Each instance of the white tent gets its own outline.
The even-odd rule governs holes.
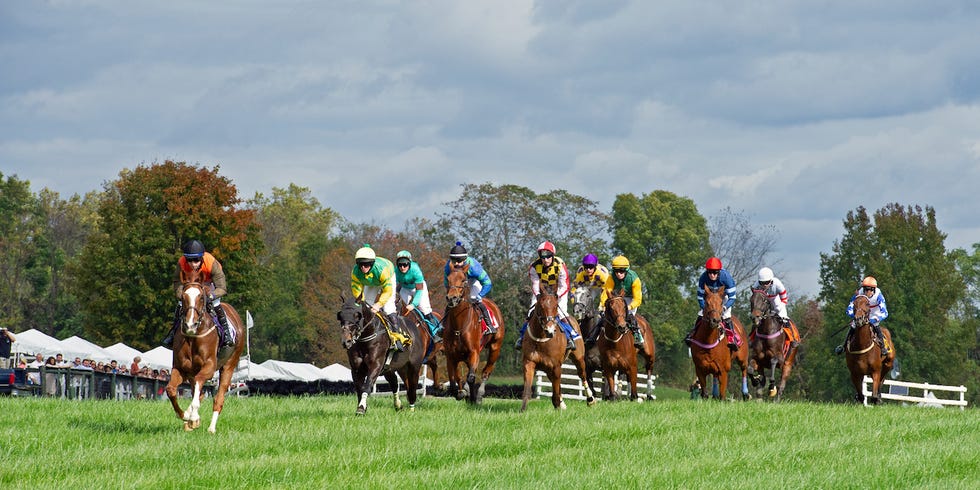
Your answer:
[[[281,373],[265,367],[259,364],[249,362],[248,367],[248,379],[263,380],[277,380],[298,379],[300,378],[288,377]]]
[[[122,362],[126,360],[127,365],[137,356],[142,357],[142,352],[121,342],[108,346],[103,349],[113,355],[115,360]]]
[[[78,355],[71,358],[66,357],[66,361],[71,361],[75,357],[79,357],[83,359],[87,358],[95,361],[108,362],[115,360],[121,365],[128,365],[127,360],[119,358],[96,344],[77,336],[72,336],[60,341],[65,347],[77,352],[84,352],[84,355]]]
[[[321,370],[312,364],[306,363],[298,363],[274,360],[270,359],[259,365],[282,375],[287,379],[297,379],[303,381],[314,381],[327,378]]]
[[[66,358],[70,356],[81,356],[84,354],[71,349],[60,341],[35,329],[31,329],[18,333],[14,333],[16,339],[12,346],[11,353],[34,354],[39,353],[46,357],[53,356],[60,353]]]
[[[145,352],[141,355],[144,364],[148,366],[152,369],[172,369],[173,363],[173,352],[169,349],[162,346],[157,347]]]
[[[321,369],[321,371],[328,381],[352,381],[352,373],[350,369],[338,363],[334,363]]]

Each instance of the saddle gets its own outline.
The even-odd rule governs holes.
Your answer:
[[[393,350],[396,341],[401,342],[403,346],[407,347],[412,345],[412,338],[402,332],[390,323],[386,315],[378,315],[381,319],[383,325],[384,325],[389,337],[392,342],[391,345]]]

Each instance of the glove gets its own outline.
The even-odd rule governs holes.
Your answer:
[[[380,310],[380,308],[378,305],[374,304],[370,307],[371,310],[374,314],[378,314]]]
[[[416,308],[411,304],[407,304],[405,307],[406,311],[409,312],[413,311]]]

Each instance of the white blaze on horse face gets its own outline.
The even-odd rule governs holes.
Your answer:
[[[197,303],[202,296],[202,290],[197,288],[191,288],[185,291],[185,295],[187,296],[188,302],[187,308],[190,313],[190,319],[187,325],[191,325],[199,321],[194,317],[196,314],[196,309]]]

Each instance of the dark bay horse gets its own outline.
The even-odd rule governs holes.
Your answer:
[[[798,347],[789,347],[789,340],[784,330],[779,316],[764,290],[760,289],[753,289],[750,299],[750,308],[754,331],[754,338],[750,341],[751,351],[749,370],[753,386],[760,386],[757,392],[760,396],[768,383],[769,397],[780,400],[793,367]],[[777,385],[776,374],[777,368],[781,371]]]
[[[542,370],[552,383],[552,403],[555,408],[563,410],[567,408],[562,398],[561,386],[562,363],[567,358],[571,359],[587,393],[587,405],[591,406],[595,404],[594,392],[590,382],[585,373],[584,350],[584,341],[580,336],[575,342],[576,350],[566,352],[567,337],[558,324],[559,308],[557,295],[553,292],[543,288],[531,313],[525,335],[526,339],[522,346],[522,359],[524,383],[521,412],[525,411],[533,390],[533,384],[536,370]],[[578,328],[574,323],[571,328]]]
[[[393,391],[394,408],[399,411],[402,407],[397,388],[399,375],[406,388],[410,411],[414,411],[419,383],[419,378],[424,354],[430,340],[428,332],[420,332],[414,322],[406,321],[400,316],[396,317],[402,322],[401,327],[408,333],[412,340],[411,345],[405,346],[404,352],[393,352],[391,339],[381,317],[382,313],[374,313],[369,305],[360,298],[348,298],[341,295],[342,306],[337,316],[341,326],[341,343],[347,352],[358,402],[355,415],[366,414],[368,397],[379,375],[384,377]]]
[[[705,285],[705,306],[692,339],[691,354],[697,378],[700,384],[702,398],[708,398],[713,390],[706,383],[706,377],[711,374],[718,386],[718,398],[724,400],[726,396],[729,372],[732,367],[732,360],[736,361],[742,373],[742,399],[748,398],[747,372],[748,366],[748,347],[744,329],[738,319],[732,315],[733,327],[744,341],[734,353],[729,349],[721,326],[725,292],[722,287],[715,293]]]
[[[846,364],[850,372],[851,381],[855,391],[855,399],[859,402],[864,402],[863,387],[863,379],[866,374],[872,378],[872,394],[870,398],[873,404],[879,404],[881,399],[880,389],[885,373],[892,369],[896,353],[889,329],[881,327],[882,334],[890,347],[890,352],[887,357],[883,357],[881,347],[873,340],[874,336],[869,319],[871,307],[867,296],[859,293],[854,302],[854,330],[845,344]]]
[[[467,277],[468,265],[461,268],[454,268],[447,277],[447,311],[443,319],[444,330],[443,341],[449,379],[449,391],[458,401],[464,397],[459,368],[459,363],[465,363],[467,370],[466,380],[467,384],[468,402],[476,404],[481,404],[486,381],[492,373],[500,354],[504,337],[504,321],[498,306],[491,300],[484,298],[483,302],[498,324],[496,335],[483,335],[481,316],[478,308],[468,300],[470,287]],[[487,360],[478,384],[476,374],[480,360],[480,355],[485,347],[488,351]]]
[[[615,400],[619,397],[619,391],[614,380],[617,373],[626,375],[630,386],[630,401],[639,401],[637,389],[638,356],[645,360],[645,371],[648,377],[646,397],[652,397],[652,374],[655,357],[655,346],[652,330],[643,316],[636,315],[637,323],[644,340],[644,346],[639,350],[634,344],[634,338],[627,325],[627,304],[623,294],[609,296],[605,304],[605,312],[601,319],[602,331],[597,341],[605,384],[603,392],[604,399]]]
[[[166,388],[167,395],[178,418],[183,419],[184,431],[192,431],[200,426],[200,409],[204,384],[212,379],[216,371],[220,373],[218,387],[214,395],[211,421],[207,432],[215,433],[218,419],[223,407],[225,396],[245,345],[245,335],[241,318],[235,309],[226,303],[221,303],[230,326],[235,332],[235,345],[218,349],[219,342],[217,321],[209,310],[210,286],[199,282],[199,272],[182,273],[180,278],[183,284],[181,324],[175,333],[171,376]],[[181,409],[177,398],[179,385],[186,381],[193,385],[193,393],[187,412]]]
[[[601,371],[601,360],[597,340],[601,330],[601,319],[597,307],[598,292],[589,287],[577,287],[573,296],[574,300],[572,312],[578,323],[585,341],[585,375],[591,382],[594,372]],[[607,391],[609,387],[604,385],[602,395],[607,396]]]
[[[430,337],[431,353],[427,349],[427,354],[424,359],[424,364],[426,365],[434,387],[439,387],[438,358],[439,354],[445,357],[443,348],[444,346],[443,342],[435,343],[431,342],[431,335],[429,331],[427,323],[423,319],[419,310],[415,309],[410,312],[405,311],[402,305],[403,315],[410,321],[414,322],[416,326],[420,331],[424,331],[425,335]],[[435,318],[441,322],[442,315],[434,310],[432,313]]]

